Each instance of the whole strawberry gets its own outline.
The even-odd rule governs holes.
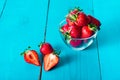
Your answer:
[[[37,52],[34,50],[30,50],[29,49],[25,50],[22,54],[21,52],[21,55],[24,55],[24,60],[28,63],[33,64],[37,66],[41,66],[41,65]]]
[[[101,24],[99,20],[94,17],[90,15],[88,15],[89,23],[89,24],[93,24],[97,26],[98,30],[100,29]]]
[[[82,36],[80,37],[84,38],[87,38],[91,36],[97,31],[97,27],[94,25],[89,25],[87,26],[83,26],[82,29]]]
[[[69,42],[71,46],[76,47],[80,46],[82,44],[82,40],[70,40]]]
[[[86,14],[82,12],[79,12],[76,19],[75,24],[80,27],[88,25],[88,19]]]
[[[67,34],[65,33],[69,32],[70,28],[68,24],[64,24],[60,29],[60,32],[62,32],[62,34]]]
[[[71,38],[80,38],[81,36],[81,28],[79,27],[73,26],[69,27],[72,28],[70,30],[70,34]]]
[[[43,43],[41,44],[40,45],[40,52],[44,55],[49,54],[53,52],[54,52],[54,50],[51,45],[52,44],[47,43]]]

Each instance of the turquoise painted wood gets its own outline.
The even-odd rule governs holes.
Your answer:
[[[31,46],[33,50],[34,49],[41,55],[39,51],[38,45],[42,40],[43,42],[44,30],[45,22],[47,5],[45,1],[37,0],[8,0],[5,9],[1,18],[0,19],[0,51],[1,56],[0,61],[0,80],[38,80],[39,75],[40,71],[40,67],[35,66],[33,65],[27,64],[24,60],[23,56],[20,56],[20,53],[25,50],[28,46]]]
[[[120,61],[119,56],[120,39],[119,34],[120,30],[119,25],[120,25],[119,21],[120,15],[119,17],[120,11],[119,9],[120,5],[120,1],[118,0],[105,0],[107,1],[101,0],[93,0],[93,3],[92,1],[78,0],[75,1],[71,0],[69,2],[64,0],[50,0],[50,4],[48,18],[46,41],[47,42],[51,43],[54,48],[59,49],[61,50],[60,59],[60,61],[58,65],[53,69],[49,71],[48,72],[44,71],[44,65],[43,63],[42,70],[42,76],[41,80],[95,80],[101,80],[100,78],[100,74],[98,60],[98,51],[100,55],[100,59],[102,74],[102,80],[120,80],[120,76],[119,78],[120,72],[120,67],[119,63]],[[7,2],[5,8],[1,17],[0,18],[0,52],[1,56],[0,61],[0,80],[38,80],[38,79],[40,72],[40,67],[28,64],[24,61],[23,57],[20,56],[20,53],[30,45],[34,49],[38,52],[40,58],[40,60],[42,56],[37,46],[42,40],[43,42],[46,21],[47,9],[48,0],[7,0]],[[58,32],[59,27],[59,23],[64,19],[69,9],[73,8],[76,6],[80,6],[85,12],[85,13],[93,15],[100,20],[102,24],[100,32],[99,31],[97,39],[98,41],[98,50],[97,47],[97,42],[95,41],[90,47],[83,51],[76,51],[72,50],[66,46],[60,37],[59,30]],[[0,14],[1,14],[4,4],[5,0],[0,0]]]
[[[118,0],[105,0],[107,1],[101,0],[94,0],[94,5],[95,17],[96,17],[100,19],[102,23],[101,30],[98,36],[98,38],[99,50],[101,63],[102,75],[103,80],[120,80],[120,63],[119,65],[120,61],[120,35],[119,37],[120,30],[120,26],[119,28],[120,23],[119,18],[120,20],[120,15],[119,17],[120,12],[119,7],[120,9],[120,1]]]
[[[2,11],[5,0],[0,0],[0,13]]]
[[[47,79],[54,80],[87,80],[100,80],[100,76],[99,72],[98,61],[97,52],[96,43],[95,43],[89,48],[84,51],[76,51],[72,50],[65,45],[60,36],[59,31],[59,24],[65,17],[68,12],[68,10],[75,7],[75,6],[79,6],[87,13],[92,14],[92,1],[87,1],[87,2],[83,0],[79,1],[80,0],[74,1],[68,1],[70,2],[63,0],[58,1],[52,0],[50,0],[50,7],[48,21],[47,34],[46,38],[47,38],[46,42],[50,42],[53,46],[53,47],[61,50],[62,51],[60,55],[60,63],[55,68],[50,71],[46,72],[43,67],[42,74],[42,80],[49,80]],[[86,5],[83,4],[86,3]],[[63,6],[64,5],[66,6]]]

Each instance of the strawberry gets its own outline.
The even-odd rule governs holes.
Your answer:
[[[71,46],[75,47],[79,46],[82,42],[81,40],[70,40],[70,42]]]
[[[54,51],[53,53],[47,54],[44,56],[44,67],[45,71],[48,71],[57,65],[59,61],[59,57]]]
[[[72,10],[70,10],[69,14],[73,14],[72,15],[76,14],[81,11],[79,8],[75,8]]]
[[[60,29],[60,33],[61,31],[64,35],[66,32],[69,32],[69,25],[68,24],[64,24]]]
[[[74,22],[75,21],[73,21],[68,18],[66,18],[66,22],[67,22],[69,26],[76,26]]]
[[[98,26],[101,26],[101,24],[99,20],[90,15],[87,16],[89,20],[89,23],[91,23],[97,26],[98,30],[101,28]]]
[[[41,66],[41,65],[37,52],[34,50],[28,50],[28,49],[22,53],[20,54],[23,55],[24,55],[24,60],[28,63],[33,64],[37,66]]]
[[[88,25],[88,18],[87,18],[86,14],[82,13],[84,12],[79,12],[76,19],[75,24],[80,27]]]
[[[70,36],[73,38],[80,38],[81,36],[81,28],[79,27],[73,26],[69,27],[71,28],[70,32]]]
[[[89,25],[87,26],[83,26],[82,29],[82,34],[81,32],[82,36],[80,37],[84,38],[87,38],[93,35],[97,29],[97,27],[93,25]]]
[[[69,14],[66,19],[66,20],[70,27],[71,26],[76,26],[80,27],[88,25],[88,19],[86,14],[82,12],[78,12],[77,14],[73,14],[75,15]]]
[[[42,43],[40,46],[40,52],[44,55],[52,53],[54,50],[51,45],[52,44],[46,43]]]

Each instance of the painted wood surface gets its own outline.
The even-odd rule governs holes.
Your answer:
[[[119,18],[120,18],[119,13],[120,15],[120,9],[119,11],[120,5],[120,1],[118,0],[105,0],[107,1],[101,0],[94,0],[94,5],[95,17],[96,17],[101,20],[102,23],[101,30],[99,33],[98,37],[98,41],[99,51],[101,63],[102,76],[103,80],[120,80],[120,63],[119,65],[120,61],[120,35],[119,37],[120,30],[120,26],[119,28],[120,23]]]
[[[107,1],[101,0],[95,0],[91,1],[79,0],[73,1],[75,0],[70,0],[69,2],[64,0],[50,0],[49,11],[48,16],[48,20],[46,20],[47,18],[48,0],[0,0],[0,51],[1,56],[0,61],[0,80],[38,80],[40,74],[41,74],[42,75],[41,80],[74,80],[119,80],[120,68],[119,70],[120,65],[119,64],[120,60],[119,55],[120,39],[119,34],[120,30],[119,25],[119,15],[120,11],[119,10],[120,4],[118,0],[105,0]],[[97,39],[90,47],[83,51],[75,51],[66,46],[64,42],[63,42],[61,38],[58,30],[59,28],[59,23],[63,20],[70,9],[76,7],[74,6],[79,6],[83,9],[85,13],[93,15],[100,20],[102,24],[100,32],[99,31]],[[42,65],[42,72],[40,73],[40,69],[41,68],[36,66],[28,64],[24,61],[23,57],[20,56],[20,53],[29,46],[30,46],[38,52],[40,58],[40,60],[42,56],[37,46],[40,42],[44,40],[44,39],[45,25],[46,27],[46,42],[47,42],[51,43],[54,48],[59,49],[61,50],[60,59],[60,61],[58,65],[50,71],[46,72]],[[100,72],[98,58],[98,52],[100,55],[101,72],[102,76],[100,76]],[[48,22],[46,25],[46,21]]]

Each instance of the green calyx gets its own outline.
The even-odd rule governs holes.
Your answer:
[[[41,43],[37,46],[41,48],[41,45],[45,42],[39,42]]]
[[[75,7],[74,9],[70,9],[69,12],[69,13],[75,10],[80,12],[84,10],[79,8],[81,7]]]
[[[64,35],[64,39],[67,40],[69,40],[71,37],[69,33],[70,32],[66,32]]]
[[[28,52],[31,47],[29,45],[28,48],[23,51],[20,55],[22,56],[26,53]]]
[[[96,25],[92,24],[87,25],[89,26],[90,30],[94,31],[95,32],[98,30]]]
[[[75,14],[73,15],[69,14],[69,19],[72,21],[76,21],[77,17],[77,15]]]
[[[75,7],[74,10],[80,11],[80,12],[84,10],[80,9],[80,7]]]
[[[52,53],[55,55],[59,56],[61,52],[61,50],[56,50]]]

